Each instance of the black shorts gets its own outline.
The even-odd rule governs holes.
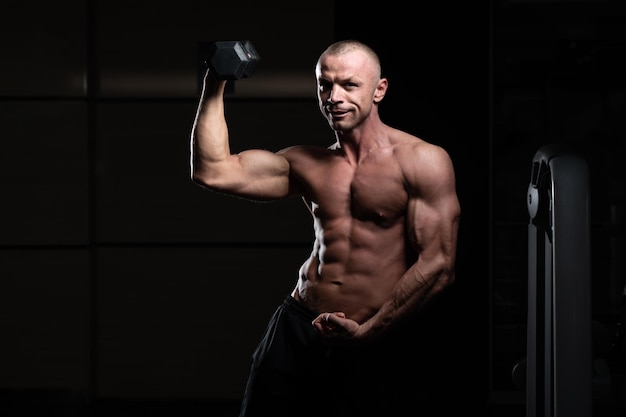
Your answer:
[[[332,347],[325,344],[311,322],[317,315],[289,295],[275,312],[270,321],[263,337],[253,354],[251,369],[242,404],[240,417],[332,417],[336,416],[347,417],[403,417],[420,414],[416,394],[407,382],[415,380],[406,361],[420,359],[418,352],[409,352],[399,337],[384,338],[379,342],[357,347]],[[412,409],[407,415],[407,407]]]

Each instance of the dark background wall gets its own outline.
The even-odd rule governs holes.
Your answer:
[[[623,173],[619,159],[624,137],[624,87],[618,69],[624,67],[624,17],[615,1],[547,1],[420,2],[409,7],[393,0],[373,8],[328,0],[309,5],[283,1],[216,3],[189,0],[175,1],[68,0],[62,3],[7,1],[0,16],[0,120],[2,124],[0,160],[0,407],[9,414],[34,405],[67,412],[94,405],[151,414],[173,403],[172,416],[187,412],[233,415],[243,391],[251,353],[273,309],[292,288],[299,265],[308,255],[312,236],[309,216],[299,199],[267,204],[250,203],[201,190],[189,181],[189,136],[198,98],[199,51],[208,40],[250,39],[263,57],[253,78],[236,82],[227,104],[233,151],[255,146],[276,150],[294,143],[329,144],[334,138],[316,107],[313,67],[320,52],[333,40],[354,37],[368,42],[380,53],[391,88],[380,111],[385,122],[446,147],[455,163],[462,212],[456,284],[430,313],[430,325],[415,337],[429,338],[435,349],[424,365],[468,411],[505,417],[523,414],[523,392],[510,377],[513,366],[524,356],[525,342],[527,188],[532,155],[541,144],[565,140],[590,147],[594,186],[594,264],[601,267],[594,277],[595,317],[609,335],[614,332],[623,282]],[[612,382],[611,393],[599,389],[599,403],[612,406],[620,386]],[[619,361],[607,361],[615,377],[621,375]]]

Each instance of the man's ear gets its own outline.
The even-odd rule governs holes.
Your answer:
[[[384,97],[386,93],[388,86],[388,80],[385,78],[381,78],[379,81],[375,91],[374,99],[374,103],[379,103]]]

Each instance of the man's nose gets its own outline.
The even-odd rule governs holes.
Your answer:
[[[335,104],[339,102],[340,102],[340,96],[337,90],[338,89],[332,88],[329,93],[327,100],[327,103],[331,104]]]

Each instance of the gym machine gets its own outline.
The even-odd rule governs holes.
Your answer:
[[[550,144],[537,149],[532,162],[531,178],[527,195],[527,206],[530,217],[528,229],[528,295],[526,385],[526,417],[592,417],[592,354],[589,184],[587,164],[583,158],[563,145]]]

